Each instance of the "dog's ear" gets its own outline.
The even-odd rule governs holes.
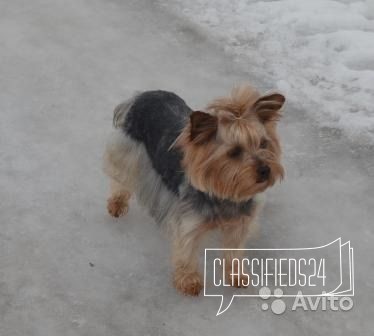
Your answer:
[[[253,108],[254,111],[262,122],[275,121],[280,118],[280,110],[285,102],[285,98],[282,94],[276,93],[271,94],[267,95],[261,97],[254,103]]]
[[[217,131],[218,121],[217,117],[211,115],[207,113],[199,111],[194,111],[190,116],[190,140],[196,144],[202,144],[207,142],[212,139],[215,135]]]

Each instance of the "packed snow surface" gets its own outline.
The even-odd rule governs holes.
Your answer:
[[[286,93],[290,101],[309,111],[323,126],[341,129],[349,136],[364,143],[374,140],[374,0],[359,1],[347,0],[280,0],[276,1],[236,0],[231,1],[223,0],[162,0],[166,7],[196,23],[209,34],[218,39],[229,53],[236,56],[237,61],[245,62],[248,72],[262,75],[277,88]]]

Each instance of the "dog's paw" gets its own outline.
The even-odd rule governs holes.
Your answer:
[[[177,290],[183,294],[189,296],[198,296],[203,287],[202,281],[200,276],[199,273],[195,272],[187,274],[182,272],[180,273],[176,272],[174,276],[174,285]]]
[[[117,218],[126,214],[127,214],[129,208],[128,206],[128,202],[125,196],[120,195],[118,196],[114,196],[108,199],[107,204],[107,209],[109,214],[114,217]]]

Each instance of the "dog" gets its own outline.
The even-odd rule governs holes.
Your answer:
[[[258,195],[284,177],[284,169],[281,163],[281,148],[277,131],[277,125],[286,98],[280,93],[262,95],[250,85],[242,85],[233,89],[230,96],[214,100],[204,111],[194,111],[175,93],[159,90],[139,93],[115,108],[113,122],[115,130],[107,146],[104,157],[104,170],[111,180],[111,193],[107,203],[107,209],[110,215],[117,217],[127,214],[131,195],[135,195],[138,202],[147,209],[156,222],[165,227],[171,238],[172,246],[173,282],[176,289],[186,295],[197,296],[203,287],[199,271],[197,249],[202,238],[209,230],[218,229],[222,232],[223,248],[239,249],[245,246],[250,226],[259,209]],[[242,256],[241,250],[225,250],[224,255],[227,276],[232,275],[232,285],[241,287],[240,279],[235,279],[231,261]]]

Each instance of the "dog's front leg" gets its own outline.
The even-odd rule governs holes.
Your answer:
[[[196,218],[184,218],[181,222],[177,229],[174,232],[172,246],[172,258],[174,269],[174,287],[185,295],[197,296],[203,287],[201,276],[198,271],[198,249],[199,243],[202,237],[207,231],[211,229],[211,225]]]
[[[253,218],[249,217],[241,217],[240,219],[223,223],[221,225],[221,229],[223,237],[223,247],[230,250],[224,250],[225,268],[225,272],[226,278],[231,285],[237,287],[247,287],[249,283],[249,277],[243,268],[242,260],[243,256],[243,250],[239,250],[244,248],[247,240],[250,224]]]

